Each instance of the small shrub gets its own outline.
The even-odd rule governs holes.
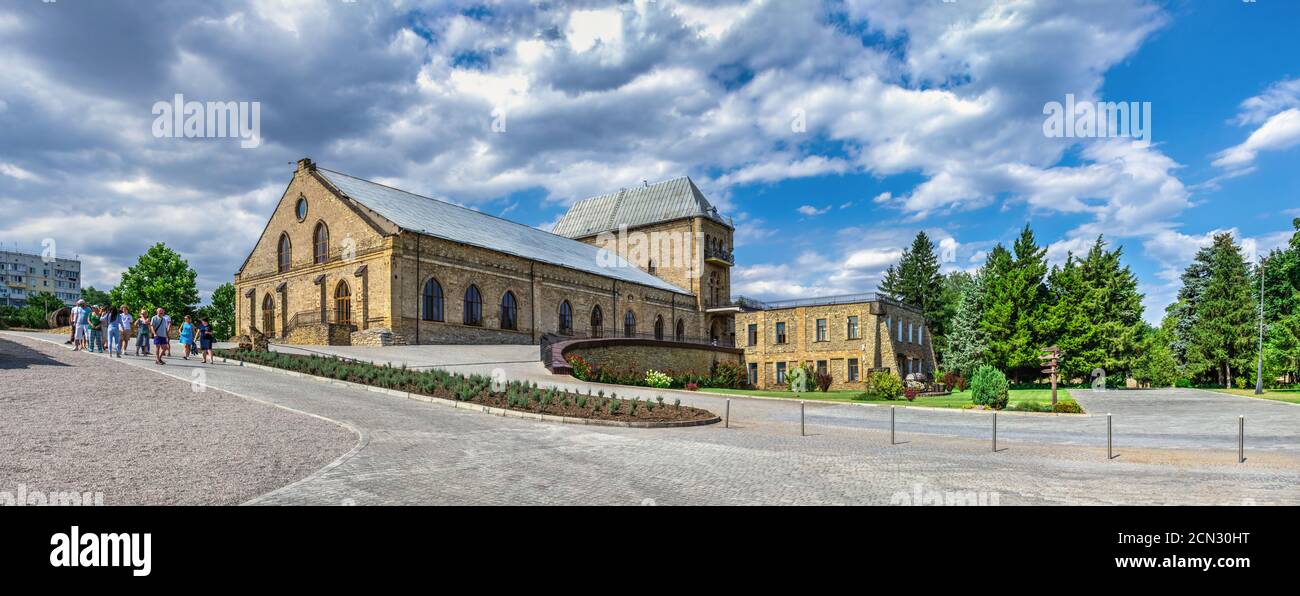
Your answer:
[[[1083,411],[1081,407],[1078,403],[1071,401],[1058,401],[1053,409],[1054,412],[1059,413],[1081,414]]]
[[[1009,401],[1009,386],[1005,375],[1000,371],[989,365],[982,365],[975,372],[971,380],[972,402],[978,405],[982,405],[994,409],[1004,409]]]
[[[655,370],[650,370],[646,372],[643,380],[646,386],[657,388],[669,388],[673,382],[673,378],[666,373]]]
[[[685,385],[685,389],[689,391],[698,391],[699,387],[699,385],[695,383],[688,383]]]
[[[894,372],[884,371],[879,371],[871,374],[868,378],[868,384],[864,399],[873,399],[894,401],[898,399],[904,395],[904,386],[902,380]]]
[[[909,402],[914,401],[921,391],[920,389],[913,387],[907,387],[904,391],[904,396]]]
[[[815,376],[815,381],[817,386],[823,393],[827,392],[833,381],[833,377],[827,372],[817,372]]]
[[[942,377],[942,382],[947,389],[961,392],[967,389],[968,383],[966,379],[958,373],[952,372],[946,372]]]
[[[740,388],[746,383],[746,375],[740,364],[732,361],[719,361],[714,367],[711,375],[707,382],[707,386],[718,388]]]

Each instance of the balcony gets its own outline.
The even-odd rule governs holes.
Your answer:
[[[726,250],[706,247],[704,253],[706,262],[727,266],[734,265],[733,252]]]

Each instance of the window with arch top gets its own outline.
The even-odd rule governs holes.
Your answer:
[[[598,338],[603,336],[603,312],[599,305],[597,305],[592,308],[590,319],[591,336]]]
[[[513,330],[518,328],[518,313],[517,302],[514,294],[510,291],[507,291],[502,295],[500,307],[500,328]]]
[[[427,280],[423,290],[422,299],[422,319],[426,321],[435,321],[439,322],[444,321],[444,312],[443,291],[439,282],[432,277]]]
[[[328,228],[325,223],[322,221],[317,223],[313,233],[313,259],[314,263],[319,264],[325,263],[328,259],[329,245],[329,233]]]
[[[630,309],[625,313],[624,324],[624,336],[629,338],[634,336],[636,332],[636,318],[634,312]]]
[[[340,280],[334,293],[335,309],[335,322],[342,324],[349,324],[352,322],[351,317],[351,295],[350,288],[345,280]]]
[[[277,256],[278,272],[283,273],[289,271],[291,264],[291,242],[287,233],[282,233],[279,240],[277,250]]]
[[[559,333],[568,335],[573,333],[573,313],[571,305],[567,300],[563,300],[559,307],[559,325],[558,329]]]
[[[471,284],[467,289],[464,296],[463,313],[463,324],[470,325],[478,326],[482,324],[482,301],[481,294],[477,286]]]
[[[656,340],[664,340],[664,324],[662,316],[656,316],[654,324],[654,336]]]

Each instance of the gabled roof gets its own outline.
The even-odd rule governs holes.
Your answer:
[[[717,212],[690,178],[685,175],[669,180],[621,190],[607,194],[585,199],[574,204],[552,229],[553,233],[572,238],[584,237],[607,231],[616,230],[625,225],[630,228],[653,223],[691,217],[706,217],[731,227]]]
[[[477,211],[323,168],[317,167],[316,172],[344,195],[392,222],[402,229],[465,244],[659,289],[684,294],[688,292],[646,272],[613,254],[598,259],[601,251],[597,247]]]

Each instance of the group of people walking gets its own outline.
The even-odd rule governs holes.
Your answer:
[[[134,328],[135,356],[153,355],[156,364],[165,365],[164,356],[171,356],[171,343],[169,337],[172,321],[163,308],[157,308],[152,317],[146,308],[133,316],[128,305],[114,306],[86,305],[85,300],[78,300],[70,312],[71,334],[69,341],[74,350],[103,353],[110,357],[121,358],[127,348]],[[183,350],[183,359],[188,360],[192,354],[198,354],[204,363],[212,363],[212,346],[214,339],[212,325],[204,318],[199,318],[197,325],[186,314],[179,328],[178,338]]]

